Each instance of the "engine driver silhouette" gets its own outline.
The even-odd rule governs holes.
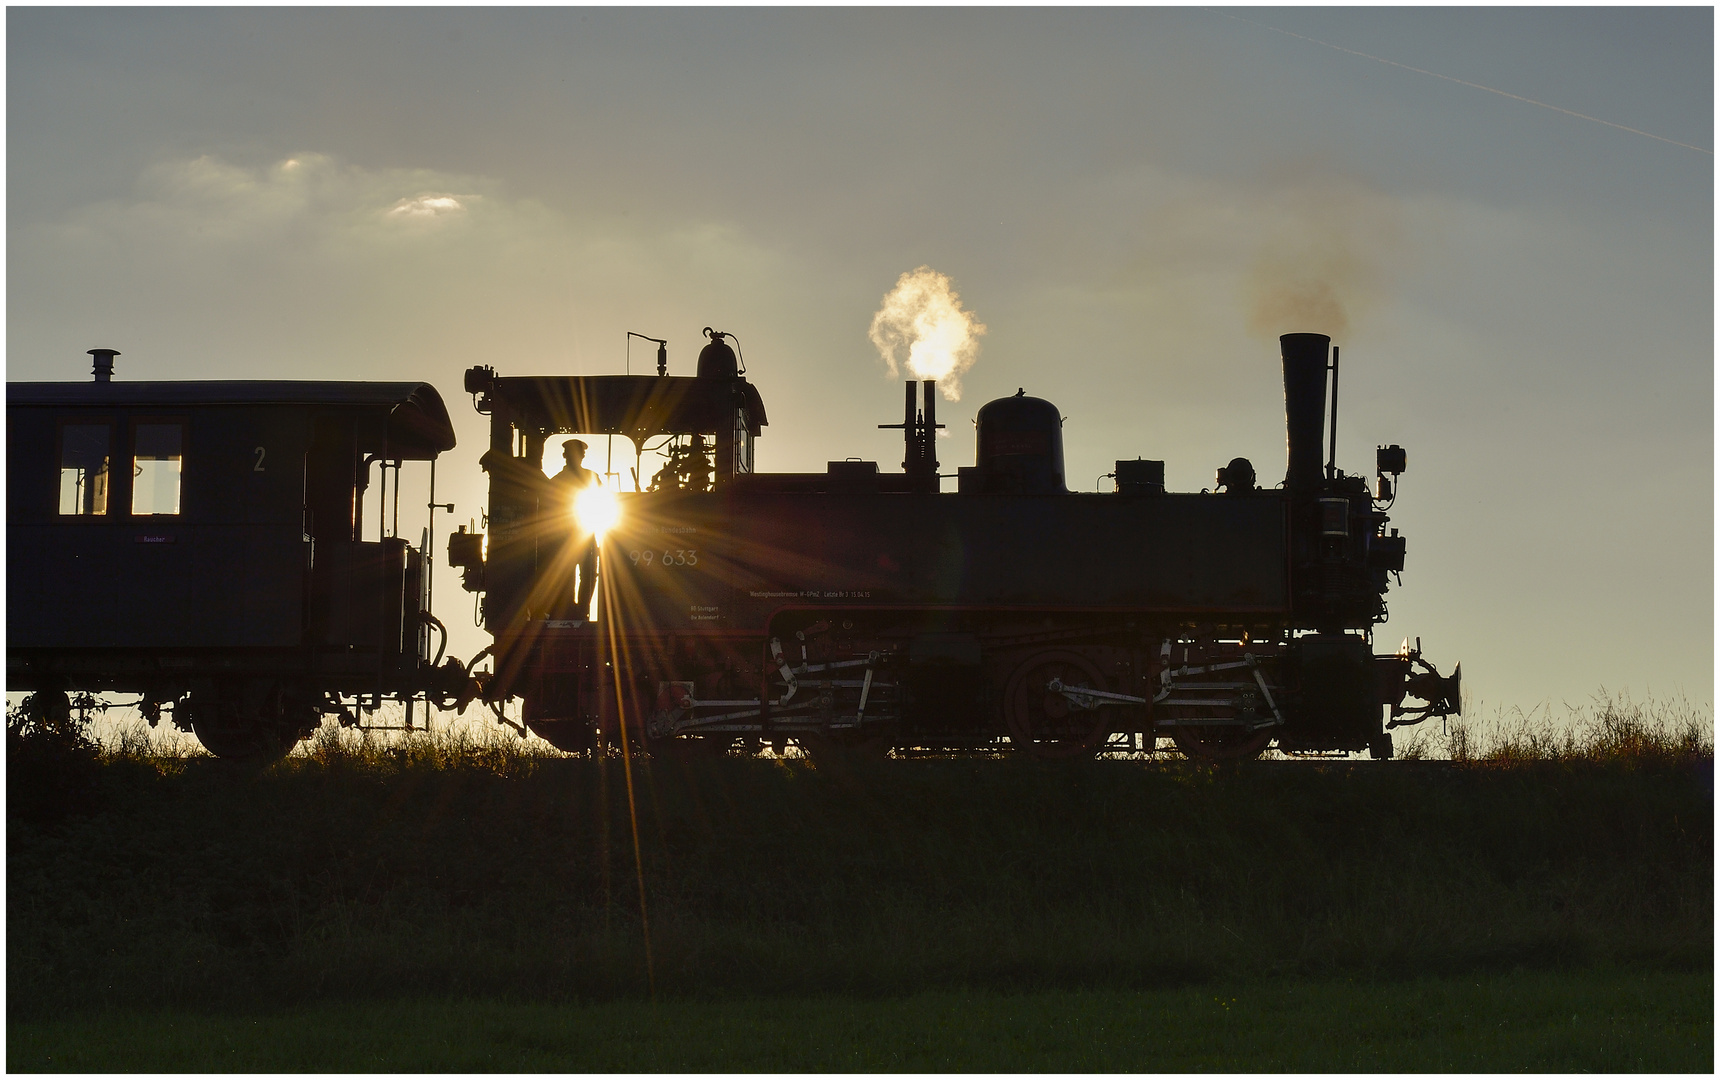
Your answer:
[[[555,613],[556,618],[583,620],[587,617],[597,578],[597,551],[595,535],[577,529],[569,538],[570,549],[566,556],[577,564],[578,572],[577,594],[571,611],[565,607],[565,598]],[[579,495],[590,487],[601,487],[601,479],[596,473],[582,466],[588,446],[579,439],[571,439],[563,444],[565,467],[549,480],[558,494],[558,504],[570,511]]]

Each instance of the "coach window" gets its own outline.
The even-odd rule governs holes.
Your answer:
[[[111,429],[108,424],[80,424],[68,423],[61,427],[59,514],[71,516],[105,515],[107,511],[110,471],[110,449]]]
[[[141,422],[136,425],[134,441],[132,502],[131,513],[135,515],[176,515],[180,513],[183,427],[180,423],[160,422]]]

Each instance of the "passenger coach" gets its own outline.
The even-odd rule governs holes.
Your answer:
[[[331,712],[424,691],[457,693],[464,676],[457,662],[437,673],[429,655],[433,630],[423,549],[397,535],[401,463],[434,460],[456,443],[443,400],[427,382],[114,382],[112,350],[90,350],[96,359],[93,382],[8,384],[8,690],[35,692],[38,709],[66,710],[68,691],[137,693],[152,724],[168,704],[174,721],[222,756],[252,756],[290,745]],[[366,492],[377,483],[383,512],[365,521]]]

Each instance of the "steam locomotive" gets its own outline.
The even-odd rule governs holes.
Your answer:
[[[753,450],[767,415],[726,334],[710,330],[694,376],[648,375],[519,378],[474,366],[464,385],[490,423],[486,530],[451,534],[447,560],[476,594],[492,644],[468,663],[442,658],[447,633],[430,610],[435,460],[455,442],[442,398],[427,383],[114,383],[112,350],[97,350],[94,382],[8,384],[8,685],[44,713],[66,712],[71,692],[134,692],[152,724],[165,712],[221,757],[278,755],[330,715],[355,724],[388,699],[447,708],[520,701],[523,727],[569,752],[625,741],[649,752],[698,754],[794,742],[814,753],[1014,751],[1044,758],[1156,749],[1165,738],[1189,756],[1226,760],[1264,751],[1391,753],[1390,727],[1460,710],[1460,671],[1445,678],[1414,648],[1376,657],[1370,641],[1406,547],[1387,516],[1406,454],[1395,445],[1377,451],[1377,488],[1320,460],[1328,405],[1335,434],[1337,352],[1321,334],[1281,338],[1289,450],[1284,484],[1262,489],[1244,458],[1220,469],[1215,492],[1167,493],[1161,461],[1118,460],[1113,493],[1068,492],[1057,407],[1021,391],[978,410],[976,464],[956,469],[957,491],[941,492],[934,383],[906,385],[899,474],[867,461],[832,461],[823,473],[756,473]],[[570,433],[620,436],[666,463],[627,492],[576,499],[542,469],[548,439]],[[431,522],[416,547],[399,534],[400,465],[429,461]],[[595,545],[600,579],[594,606],[581,608],[574,583]],[[374,472],[379,522],[364,517]]]
[[[1381,710],[1390,707],[1393,726],[1460,709],[1460,672],[1445,678],[1414,649],[1375,657],[1370,642],[1390,576],[1402,570],[1406,545],[1387,517],[1407,455],[1396,445],[1377,450],[1378,488],[1335,467],[1337,352],[1323,334],[1282,337],[1289,465],[1283,486],[1262,490],[1245,458],[1220,469],[1216,493],[1165,492],[1162,461],[1118,460],[1111,494],[1067,491],[1059,409],[1021,391],[978,410],[976,464],[956,470],[957,492],[940,491],[935,384],[908,382],[901,425],[905,447],[901,473],[885,473],[872,461],[831,461],[824,473],[756,473],[752,449],[767,416],[725,333],[710,330],[693,377],[649,376],[503,377],[487,366],[469,369],[464,386],[490,420],[488,535],[456,534],[448,551],[468,590],[479,591],[496,663],[480,680],[485,699],[523,698],[523,723],[560,748],[576,752],[623,735],[647,747],[698,753],[793,741],[815,751],[1016,751],[1051,759],[1114,749],[1153,750],[1166,737],[1187,754],[1209,759],[1254,757],[1272,744],[1287,752],[1392,752]],[[570,432],[625,436],[639,453],[653,441],[669,461],[646,485],[589,514],[543,477],[546,440]],[[588,534],[601,546],[602,585],[594,612],[567,610],[577,552]],[[1329,378],[1334,452],[1321,467]]]

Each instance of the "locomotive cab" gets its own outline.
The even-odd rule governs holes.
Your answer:
[[[666,493],[728,490],[753,473],[753,441],[768,422],[758,390],[740,374],[726,335],[715,331],[700,360],[698,376],[499,377],[487,366],[469,369],[464,383],[478,410],[490,416],[490,444],[480,463],[491,479],[487,542],[468,534],[451,539],[450,558],[468,569],[467,588],[485,592],[484,625],[499,640],[577,628],[584,615],[566,619],[563,602],[570,586],[557,557],[581,524],[567,502],[566,492],[547,482],[543,464],[547,440],[560,434],[622,435],[634,449],[634,488]],[[665,467],[649,478],[638,475],[646,445],[655,441],[667,459]]]

